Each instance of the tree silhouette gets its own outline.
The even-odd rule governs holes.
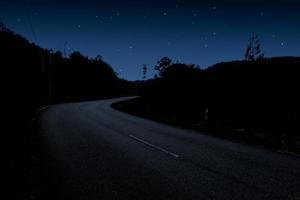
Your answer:
[[[164,57],[162,58],[158,61],[156,67],[155,65],[155,70],[157,70],[159,75],[162,76],[163,76],[163,75],[167,68],[171,66],[172,65],[172,61],[171,59],[167,57]]]
[[[10,34],[13,34],[13,32],[6,27],[4,23],[0,22],[0,32],[6,32]]]
[[[264,55],[261,49],[261,45],[260,40],[258,35],[253,33],[251,37],[250,38],[249,43],[246,49],[245,58],[246,61],[251,61],[260,60],[264,58]]]

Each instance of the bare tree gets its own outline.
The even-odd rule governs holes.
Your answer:
[[[251,37],[248,45],[246,49],[245,58],[245,60],[250,61],[260,60],[264,58],[264,55],[261,49],[261,45],[259,37],[257,34],[253,33]]]

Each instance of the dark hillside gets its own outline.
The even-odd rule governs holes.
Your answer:
[[[165,67],[161,77],[143,84],[142,98],[135,103],[131,102],[123,106],[123,110],[147,117],[173,124],[206,131],[225,136],[237,134],[247,140],[253,137],[263,138],[269,145],[295,149],[300,135],[298,125],[300,123],[299,114],[299,94],[300,76],[300,57],[278,57],[254,61],[237,61],[220,63],[206,69],[202,70],[196,67],[183,64],[171,64]]]

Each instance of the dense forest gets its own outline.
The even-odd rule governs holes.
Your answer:
[[[79,52],[74,52],[67,57],[62,56],[62,52],[52,52],[52,50],[42,48],[30,42],[21,36],[8,29],[2,22],[0,25],[0,51],[2,91],[2,115],[5,121],[1,133],[1,150],[4,154],[3,160],[5,171],[7,172],[1,180],[2,183],[15,191],[8,192],[15,197],[10,198],[17,199],[24,197],[24,193],[28,192],[28,179],[31,172],[32,164],[32,153],[34,150],[35,136],[30,128],[31,122],[37,109],[50,104],[59,103],[81,101],[94,100],[132,94],[135,90],[133,83],[118,78],[112,67],[108,64],[99,56],[95,58],[89,58],[84,56]]]

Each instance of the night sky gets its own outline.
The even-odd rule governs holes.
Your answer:
[[[147,64],[151,70],[148,74],[148,78],[152,78],[154,74],[153,67],[158,59],[164,56],[168,56],[174,60],[190,64],[196,64],[204,68],[221,61],[242,60],[250,35],[254,32],[260,36],[263,50],[267,57],[276,56],[300,56],[300,0],[279,0],[272,2],[254,0],[236,1],[206,0],[202,1],[176,0],[127,1],[123,0],[73,1],[63,0],[59,1],[25,0],[0,0],[0,20],[14,31],[43,47],[61,51],[69,54],[73,51],[79,51],[90,58],[100,54],[106,62],[112,65],[115,71],[119,73],[120,77],[130,80],[142,79],[142,64]]]

